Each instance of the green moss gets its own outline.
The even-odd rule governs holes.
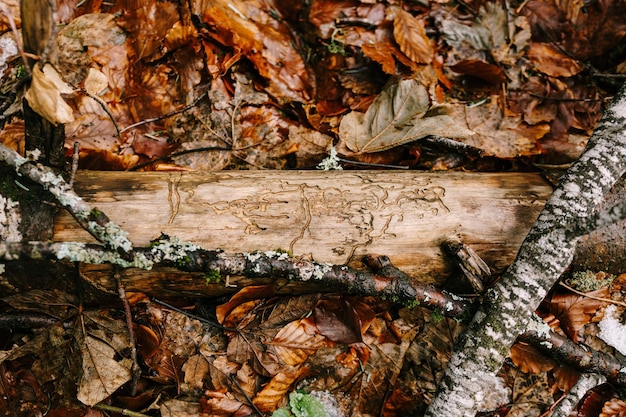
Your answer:
[[[602,272],[597,273],[590,271],[578,271],[573,273],[571,277],[568,278],[564,281],[567,285],[581,292],[590,292],[604,287],[608,287],[614,280],[616,276]]]
[[[440,310],[432,310],[430,314],[431,317],[434,322],[437,323],[441,322],[444,318],[443,312]]]
[[[221,283],[221,274],[216,270],[209,270],[205,275],[205,281],[207,285],[215,283]]]
[[[14,201],[18,201],[21,195],[20,188],[17,186],[9,175],[5,176],[2,181],[0,185],[0,192],[4,197],[9,198]]]
[[[182,267],[190,263],[191,262],[191,258],[187,255],[186,255],[179,257],[175,262],[178,267]]]
[[[404,307],[410,308],[411,309],[420,306],[420,304],[419,300],[411,300],[403,303]]]
[[[90,213],[90,218],[95,219],[97,219],[103,215],[103,213],[99,210],[97,208],[93,208],[89,213]]]

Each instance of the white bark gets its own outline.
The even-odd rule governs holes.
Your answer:
[[[626,86],[621,89],[590,139],[585,152],[576,163],[572,165],[551,197],[524,242],[515,260],[495,287],[488,292],[482,305],[467,330],[459,339],[438,390],[427,411],[426,416],[466,417],[474,415],[482,408],[481,400],[491,388],[489,382],[502,365],[515,339],[526,328],[533,312],[572,260],[577,238],[571,238],[571,223],[574,218],[584,219],[593,215],[594,209],[613,185],[624,173],[626,166]]]
[[[568,417],[570,413],[587,392],[588,391],[605,382],[606,378],[603,376],[595,374],[585,374],[587,373],[581,375],[578,381],[570,390],[567,396],[553,410],[551,417]]]

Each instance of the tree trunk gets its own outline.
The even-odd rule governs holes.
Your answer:
[[[536,223],[527,236],[515,260],[494,288],[489,291],[469,327],[456,343],[455,348],[437,392],[427,411],[426,416],[473,416],[479,411],[496,407],[499,403],[508,401],[503,384],[496,376],[517,336],[525,330],[535,309],[571,262],[578,238],[569,231],[578,219],[584,219],[593,214],[603,197],[623,174],[626,168],[626,87],[622,87],[591,138],[583,155],[567,172],[545,206]]]

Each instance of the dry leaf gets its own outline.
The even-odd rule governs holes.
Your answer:
[[[87,92],[93,95],[97,95],[108,86],[108,79],[105,74],[98,70],[94,68],[90,68],[87,77],[84,82],[84,87]]]
[[[310,355],[314,354],[317,349],[323,346],[324,342],[324,338],[318,334],[311,334],[307,333],[306,328],[303,324],[302,320],[296,320],[283,327],[269,344],[273,346],[280,359],[285,363],[293,366],[298,365],[306,361]]]
[[[197,389],[202,389],[204,382],[204,380],[209,371],[209,363],[202,355],[196,354],[188,359],[182,366],[182,370],[185,374],[184,381],[190,388]]]
[[[69,123],[74,121],[73,111],[61,96],[61,94],[68,94],[74,91],[62,80],[52,65],[46,64],[42,70],[37,62],[33,68],[31,85],[25,96],[31,108],[40,115],[55,125]]]
[[[589,323],[596,312],[603,304],[603,302],[585,296],[581,296],[574,294],[561,294],[557,293],[552,295],[549,301],[549,311],[560,320],[562,328],[573,341],[578,342],[579,338],[578,332],[585,324]],[[608,298],[608,288],[604,287],[597,290],[585,293],[596,298]]]
[[[555,77],[571,77],[581,72],[585,67],[577,61],[565,55],[552,45],[548,43],[532,42],[528,51],[528,57],[535,65],[537,69],[545,74]]]
[[[88,335],[85,339],[81,351],[83,363],[82,368],[83,372],[80,379],[78,388],[77,399],[86,405],[93,406],[108,397],[131,378],[130,365],[130,359],[124,359],[120,361],[114,359],[117,353],[110,345],[101,340]]]
[[[552,359],[545,357],[536,347],[520,342],[516,342],[511,348],[510,353],[510,357],[513,362],[522,372],[527,373],[537,374],[548,371],[554,368],[556,364]]]
[[[293,383],[297,381],[300,377],[308,371],[306,367],[296,367],[277,374],[271,379],[253,400],[254,405],[262,412],[270,412],[275,410],[284,396],[289,392]]]
[[[463,110],[465,115],[461,114],[457,117],[465,117],[469,126],[475,134],[462,142],[483,150],[486,154],[504,158],[514,158],[542,153],[538,141],[551,130],[548,124],[542,123],[532,126],[523,123],[520,116],[506,116],[501,109],[500,96],[492,96],[490,102],[479,106],[467,107]]]
[[[312,96],[313,80],[309,78],[307,65],[294,47],[295,43],[290,30],[284,22],[278,20],[267,11],[267,7],[261,1],[255,0],[250,1],[236,0],[221,0],[209,2],[203,11],[202,20],[212,28],[210,36],[222,44],[240,50],[255,66],[260,75],[266,79],[268,83],[266,91],[282,103],[291,101],[308,102]],[[247,18],[254,15],[254,19]]]
[[[472,132],[456,120],[449,116],[450,107],[445,105],[431,105],[430,98],[426,87],[412,79],[391,82],[379,95],[365,113],[355,112],[350,113],[342,119],[339,130],[339,137],[349,149],[357,154],[377,152],[385,150],[432,135],[436,135],[452,138],[459,138],[471,136]]]
[[[429,39],[426,34],[423,22],[404,10],[400,10],[396,15],[394,21],[394,27],[393,34],[396,41],[400,47],[401,51],[416,63],[425,64],[431,63],[433,58],[434,53]]]

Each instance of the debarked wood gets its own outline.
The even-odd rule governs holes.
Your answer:
[[[75,192],[124,228],[135,245],[144,246],[162,233],[212,249],[220,248],[229,252],[282,250],[322,262],[360,266],[360,256],[367,254],[387,254],[396,266],[426,282],[439,283],[450,271],[439,246],[442,239],[456,237],[472,247],[496,270],[505,268],[511,261],[551,192],[551,187],[536,173],[438,173],[374,171],[261,171],[205,173],[135,173],[82,171],[75,178]],[[54,241],[94,241],[67,213],[63,212],[56,217]]]

